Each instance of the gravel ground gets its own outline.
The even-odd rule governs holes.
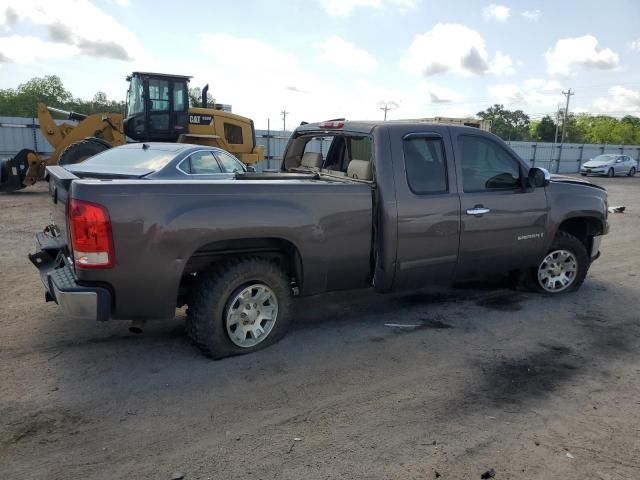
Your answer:
[[[610,204],[626,204],[627,213],[610,215],[611,233],[603,240],[602,253],[579,292],[555,298],[512,290],[499,282],[472,284],[462,288],[383,296],[364,291],[327,295],[297,301],[295,327],[281,343],[256,354],[213,362],[201,356],[188,342],[183,332],[184,312],[179,310],[174,322],[153,322],[140,337],[128,334],[126,322],[86,323],[65,319],[53,303],[45,304],[38,275],[26,258],[33,249],[32,234],[48,224],[48,200],[44,185],[12,195],[0,195],[0,405],[0,477],[8,479],[170,479],[179,471],[186,480],[215,478],[296,479],[334,478],[477,479],[493,468],[496,479],[640,479],[640,337],[638,296],[640,277],[640,178],[592,179],[610,190]],[[405,329],[388,327],[387,322],[420,325]]]

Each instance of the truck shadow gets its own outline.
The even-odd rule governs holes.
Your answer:
[[[126,323],[88,324],[73,329],[67,319],[48,323],[34,338],[34,350],[14,352],[16,356],[43,353],[54,383],[60,384],[59,396],[75,403],[75,393],[81,387],[85,398],[128,398],[134,391],[138,395],[155,395],[153,388],[145,392],[141,385],[171,385],[183,394],[201,389],[243,388],[267,375],[274,378],[296,372],[312,371],[337,354],[346,366],[371,348],[392,349],[398,362],[421,342],[436,351],[441,345],[431,345],[431,338],[445,339],[448,348],[461,348],[461,358],[468,356],[466,342],[473,342],[480,353],[478,358],[469,357],[468,369],[477,371],[474,382],[445,407],[448,413],[463,414],[479,408],[499,408],[546,396],[570,382],[593,365],[636,351],[640,336],[639,326],[628,318],[609,318],[595,296],[607,285],[590,280],[581,291],[561,298],[489,288],[473,288],[429,290],[397,296],[381,296],[366,290],[301,299],[295,306],[296,326],[282,342],[256,353],[215,362],[202,357],[184,335],[184,312],[179,311],[175,321],[151,323],[142,336],[129,334]],[[531,317],[537,309],[557,309],[559,323],[543,323],[548,335],[563,341],[536,343],[514,355],[507,344],[496,353],[492,331],[513,328],[513,322],[526,310]],[[629,290],[619,288],[617,301],[630,301],[635,294]],[[372,365],[384,370],[385,356],[380,356]],[[390,321],[409,324],[407,328],[392,328]],[[567,328],[576,335],[566,338]],[[413,340],[407,345],[408,334]]]

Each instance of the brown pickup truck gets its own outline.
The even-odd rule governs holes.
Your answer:
[[[187,333],[206,355],[216,358],[254,351],[281,339],[292,321],[292,297],[370,286],[383,293],[432,283],[443,284],[487,273],[510,272],[536,290],[553,294],[575,290],[582,284],[591,262],[599,255],[600,237],[608,232],[606,190],[585,181],[568,177],[552,177],[543,169],[531,168],[497,137],[474,128],[436,124],[332,121],[299,126],[287,145],[281,171],[260,173],[244,172],[224,180],[173,180],[145,174],[107,178],[80,178],[61,167],[48,168],[55,223],[36,236],[38,252],[29,257],[40,272],[48,299],[58,303],[66,315],[80,319],[128,319],[139,325],[146,320],[173,318],[177,306],[188,305]]]

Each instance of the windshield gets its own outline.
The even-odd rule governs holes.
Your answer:
[[[603,155],[599,155],[593,158],[592,161],[597,162],[609,162],[615,159],[616,155],[604,154]]]
[[[140,77],[135,76],[130,80],[130,84],[127,99],[127,116],[131,116],[144,111],[143,92],[143,83]]]
[[[112,148],[90,158],[81,163],[84,165],[107,167],[115,168],[120,167],[159,170],[168,164],[175,156],[177,152],[164,150],[135,148]]]

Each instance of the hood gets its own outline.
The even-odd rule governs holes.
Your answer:
[[[567,176],[555,174],[551,174],[550,182],[555,183],[564,183],[578,185],[593,187],[601,190],[606,191],[605,188],[588,181],[584,179]]]
[[[607,166],[613,163],[612,161],[607,162],[594,160],[589,160],[582,165],[586,167],[596,168],[604,166]]]

